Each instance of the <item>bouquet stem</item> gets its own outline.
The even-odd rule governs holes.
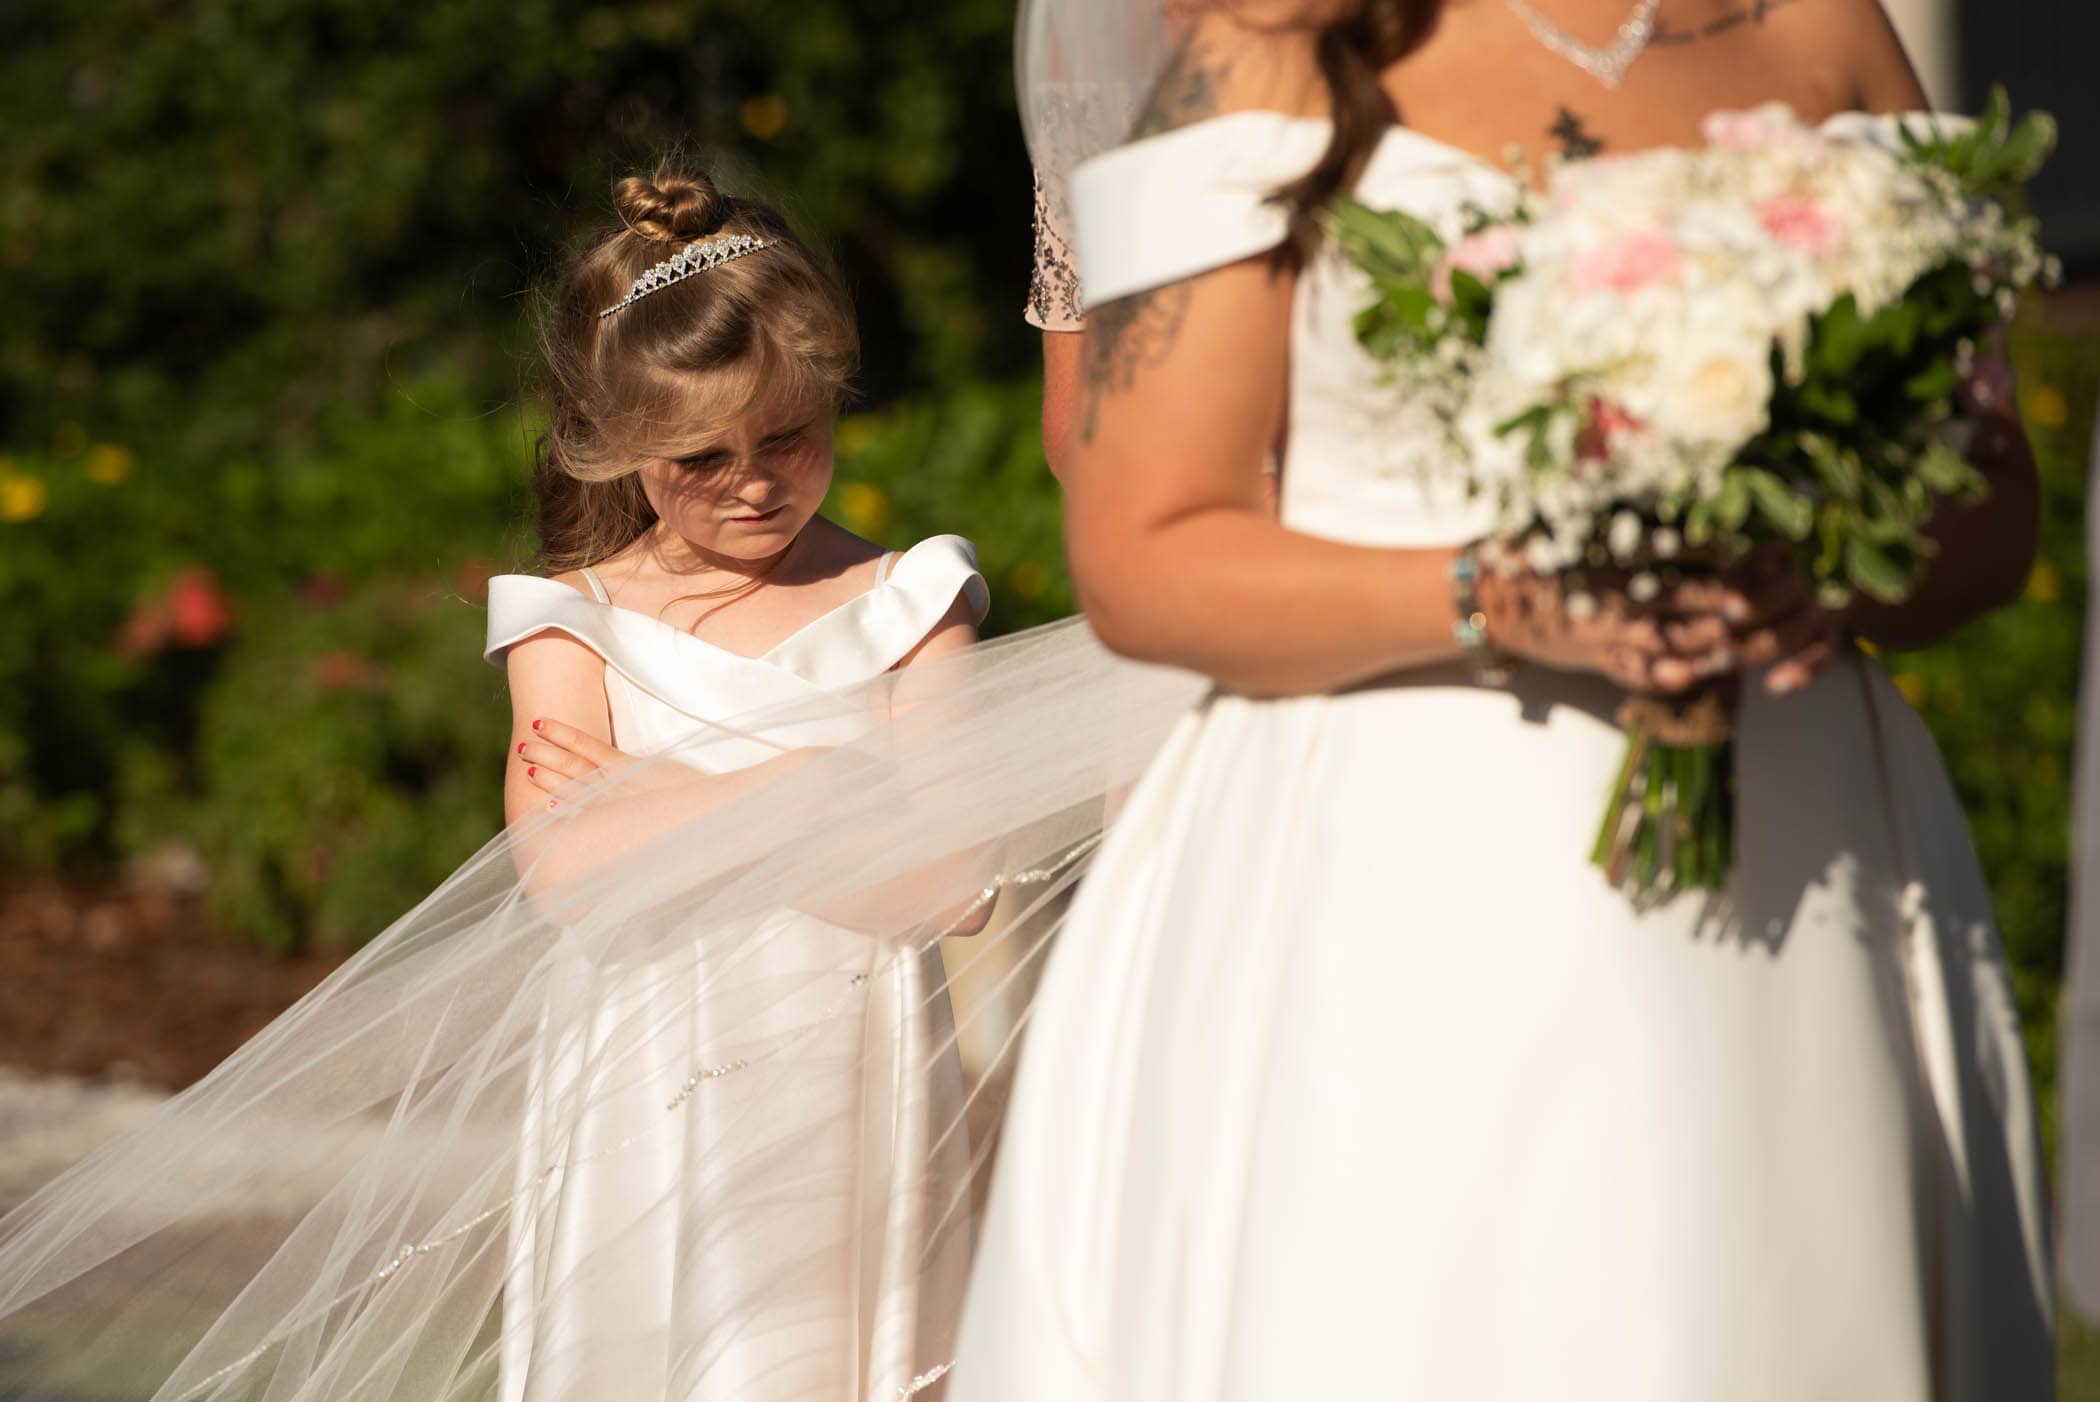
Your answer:
[[[1734,807],[1732,746],[1736,688],[1728,682],[1677,700],[1637,695],[1622,706],[1617,719],[1628,734],[1626,751],[1610,792],[1590,858],[1612,884],[1639,900],[1654,900],[1682,890],[1716,889],[1724,884],[1732,864]]]

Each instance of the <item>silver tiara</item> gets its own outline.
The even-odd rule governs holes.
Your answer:
[[[715,236],[692,243],[678,253],[644,271],[633,283],[625,299],[599,312],[600,319],[611,316],[644,297],[703,272],[771,246],[771,240],[751,233]]]

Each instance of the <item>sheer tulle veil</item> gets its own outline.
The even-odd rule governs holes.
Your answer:
[[[497,1396],[504,1338],[533,1328],[504,1293],[520,1228],[559,1234],[560,1183],[676,1141],[704,1187],[634,1203],[628,1228],[677,1240],[680,1297],[695,1302],[671,1370],[707,1398],[710,1358],[750,1317],[810,1294],[812,1310],[854,1308],[801,1268],[883,1213],[803,1213],[802,1195],[837,1203],[838,1143],[889,1132],[884,1123],[840,1125],[806,1086],[837,1082],[842,1062],[893,1057],[894,1010],[876,1006],[884,966],[940,948],[947,971],[927,996],[952,999],[963,1074],[907,1089],[943,1146],[901,1190],[940,1205],[903,1260],[862,1271],[867,1290],[940,1254],[963,1260],[1035,974],[1110,809],[1200,691],[1198,680],[1113,659],[1075,619],[882,677],[856,690],[719,723],[692,742],[799,750],[808,761],[760,790],[712,807],[674,760],[638,764],[545,818],[503,835],[206,1079],[48,1186],[0,1224],[0,1395],[40,1399],[429,1399]],[[707,1244],[725,1216],[766,1234],[765,1270],[713,1279]],[[950,1360],[954,1320],[929,1317],[894,1346],[929,1383]],[[554,1309],[566,1293],[602,1289],[589,1241],[533,1296]],[[595,1124],[603,1105],[641,1092],[650,1110],[612,1136]],[[837,933],[822,959],[780,939],[813,919]],[[586,1340],[562,1397],[602,1396]],[[981,933],[943,940],[944,931],[976,926],[987,887],[995,906]],[[649,970],[651,997],[629,997],[637,970]],[[563,1048],[563,1074],[548,1074],[548,1047]]]
[[[619,1241],[597,1244],[564,1213],[564,1185],[676,1147],[692,1183],[633,1202],[620,1230],[675,1240],[679,1396],[761,1402],[792,1389],[710,1386],[712,1364],[758,1316],[870,1308],[809,1263],[835,1259],[842,1234],[871,1259],[857,1290],[966,1258],[1035,978],[1109,813],[1204,687],[1200,679],[1116,660],[1073,619],[766,713],[718,718],[685,749],[797,751],[807,761],[760,789],[718,802],[674,759],[647,760],[500,837],[214,1072],[0,1219],[0,1397],[329,1402],[515,1397],[516,1368],[505,1347],[536,1332],[532,1311],[611,1287]],[[1020,94],[1033,155],[1056,203],[1075,164],[1123,141],[1171,46],[1170,7],[1159,0],[1023,0],[1017,21]],[[889,1122],[851,1123],[813,1087],[901,1057],[901,1011],[878,1003],[899,986],[950,1006],[960,1074],[911,1086]],[[877,1241],[884,1203],[836,1212],[856,1163],[838,1147],[891,1133],[908,1111],[936,1140],[914,1180],[885,1188],[939,1206],[907,1245]],[[550,1396],[601,1397],[631,1339],[581,1339]],[[927,1317],[885,1347],[933,1385],[952,1358],[953,1317]],[[726,1222],[768,1245],[763,1270],[714,1271],[709,1247]],[[566,1241],[560,1276],[517,1292],[521,1237]],[[814,922],[835,933],[820,958],[790,933]],[[914,986],[878,976],[901,960],[937,971]]]
[[[1128,140],[1144,104],[1173,50],[1177,15],[1197,9],[1205,0],[1020,0],[1016,24],[1017,87],[1025,135],[1050,215],[1062,229],[1072,230],[1066,180],[1077,165]]]

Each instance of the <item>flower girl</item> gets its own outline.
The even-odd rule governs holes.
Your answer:
[[[505,806],[515,828],[561,813],[566,796],[648,754],[673,758],[576,820],[649,832],[656,806],[687,819],[808,761],[841,736],[727,736],[722,722],[838,690],[971,644],[987,598],[968,542],[945,535],[892,555],[816,514],[832,479],[832,429],[858,349],[851,309],[833,274],[767,204],[721,195],[706,175],[666,166],[616,187],[620,224],[589,246],[560,289],[545,334],[550,423],[535,484],[545,578],[508,574],[490,582],[488,657],[507,668],[515,720]],[[685,943],[591,967],[589,1006],[573,1006],[556,974],[547,1031],[534,1053],[505,1287],[500,1396],[510,1399],[899,1397],[923,1370],[920,1319],[939,1334],[957,1309],[967,1241],[939,1189],[967,1175],[929,1169],[930,1157],[964,1151],[932,1118],[959,1081],[937,949],[878,965],[870,942],[834,921],[796,912],[735,953],[734,968]],[[708,1065],[710,1043],[727,1035],[739,1044],[793,1044],[801,1068],[820,1058],[835,1074],[776,1085],[762,1065]],[[877,1035],[902,1055],[866,1058],[867,1022],[889,1020]],[[866,997],[866,1017],[838,1016],[836,1001]],[[824,965],[839,970],[831,991],[803,976]]]

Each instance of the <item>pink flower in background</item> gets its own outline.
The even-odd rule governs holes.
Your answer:
[[[340,602],[346,592],[345,583],[339,575],[323,571],[308,576],[299,586],[299,597],[306,606],[318,610],[325,610]]]
[[[204,648],[214,645],[225,635],[231,624],[231,606],[210,569],[198,565],[176,572],[162,595],[140,600],[118,632],[113,644],[118,654],[129,657],[149,656],[171,645],[187,648]]]
[[[1572,278],[1575,291],[1585,294],[1604,291],[1625,295],[1651,285],[1674,280],[1682,269],[1683,255],[1675,240],[1660,230],[1644,230],[1620,236],[1583,255],[1574,266]]]
[[[169,636],[177,645],[194,648],[207,647],[217,642],[229,628],[231,619],[228,603],[211,570],[200,566],[179,571],[171,580],[166,597]]]
[[[1452,273],[1462,271],[1491,287],[1500,275],[1516,266],[1521,256],[1521,248],[1517,232],[1513,226],[1497,225],[1479,231],[1452,245],[1432,276],[1431,291],[1438,299],[1447,303],[1452,300]]]
[[[1845,242],[1842,229],[1819,202],[1805,195],[1785,194],[1767,200],[1757,206],[1756,213],[1763,227],[1781,243],[1813,257],[1829,257],[1841,251]]]
[[[333,649],[314,658],[312,670],[313,681],[320,689],[332,691],[373,686],[379,682],[379,669],[371,659],[347,649]]]

